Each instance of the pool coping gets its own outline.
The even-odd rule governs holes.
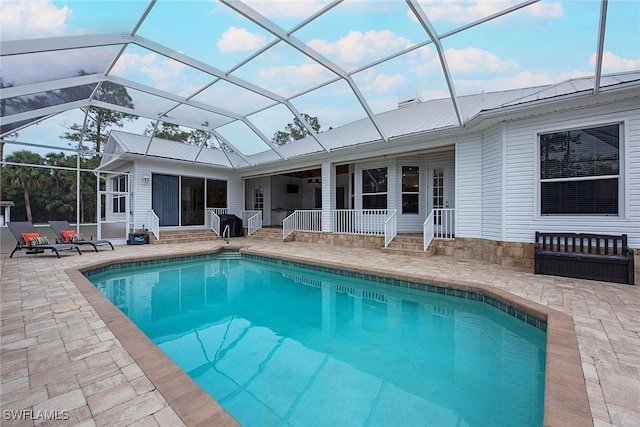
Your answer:
[[[572,317],[568,315],[497,288],[461,280],[443,280],[425,275],[401,274],[378,267],[374,270],[347,263],[331,263],[299,255],[282,256],[269,250],[252,248],[248,246],[226,246],[207,251],[181,251],[165,256],[135,256],[126,260],[110,260],[65,270],[68,276],[164,398],[187,426],[203,425],[234,426],[240,425],[229,413],[171,360],[85,277],[83,272],[106,267],[114,264],[211,255],[227,250],[237,250],[242,253],[285,261],[291,261],[326,268],[337,268],[367,275],[374,275],[411,282],[433,285],[437,287],[481,293],[508,304],[523,312],[546,320],[547,337],[544,402],[544,426],[574,425],[594,426],[582,368],[577,339]]]

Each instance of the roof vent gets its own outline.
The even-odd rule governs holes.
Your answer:
[[[398,102],[398,108],[408,107],[408,106],[420,104],[422,100],[419,95],[415,95],[409,97],[401,98]]]

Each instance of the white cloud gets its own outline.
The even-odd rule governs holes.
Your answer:
[[[122,54],[112,70],[112,74],[117,75],[122,74],[126,74],[130,70],[135,70],[144,67],[148,67],[158,60],[158,55],[154,53],[149,53],[145,55],[126,53]]]
[[[320,65],[315,63],[306,63],[298,66],[293,65],[289,66],[264,68],[259,70],[256,75],[258,84],[284,96],[292,95],[307,88],[312,87],[329,79],[334,75]]]
[[[434,0],[423,0],[419,2],[428,18],[432,21],[460,23],[468,23],[486,17],[504,10],[521,2],[518,0],[506,0],[502,1],[490,0],[483,0],[454,3],[450,1]],[[528,6],[523,9],[531,16],[542,18],[557,18],[563,16],[564,12],[561,3],[555,2],[541,2]],[[408,14],[410,18],[416,20],[413,14],[410,10]]]
[[[453,74],[488,73],[511,73],[516,71],[520,68],[516,60],[502,60],[494,53],[478,48],[470,47],[462,49],[445,49],[445,56],[449,70]],[[413,73],[420,76],[441,70],[441,65],[439,59],[434,53],[430,57],[426,58],[424,62],[412,68]]]
[[[494,53],[481,49],[472,47],[461,49],[445,49],[445,55],[448,67],[452,73],[471,73],[480,72],[497,73],[512,72],[518,69],[518,63],[514,60],[502,60]]]
[[[218,41],[217,46],[221,53],[227,53],[253,51],[257,50],[266,44],[266,39],[264,35],[250,32],[246,29],[232,26],[222,34],[222,38]]]
[[[66,22],[72,16],[72,11],[68,6],[58,7],[54,6],[51,0],[21,0],[19,1],[3,1],[0,5],[0,16],[1,36],[3,40],[12,39],[39,38],[64,35],[66,29]]]
[[[159,89],[169,91],[177,91],[178,94],[185,96],[194,92],[198,87],[196,83],[188,85],[183,85],[185,77],[190,69],[188,66],[155,53],[141,54],[124,53],[120,58],[112,70],[111,74],[130,78],[135,81],[139,80],[134,74],[141,73],[150,78],[153,86]]]
[[[605,51],[603,54],[602,66],[603,72],[611,73],[612,72],[619,72],[636,70],[640,69],[640,59],[629,59],[623,58],[609,51]],[[595,53],[589,57],[589,61],[592,66],[595,66],[596,55]]]
[[[377,92],[382,93],[387,93],[393,91],[398,88],[402,86],[406,80],[404,76],[400,74],[389,74],[379,73],[381,74],[376,74],[374,78],[371,83],[372,83],[371,89]]]
[[[404,37],[395,35],[391,30],[371,30],[364,33],[357,31],[352,31],[334,43],[321,39],[314,39],[308,42],[311,47],[326,56],[333,58],[341,64],[353,65],[360,64],[364,61],[369,60],[375,60],[409,47],[412,45],[411,41]]]
[[[391,92],[397,92],[397,89],[401,88],[406,81],[406,77],[401,74],[389,74],[376,72],[372,69],[370,69],[357,74],[357,82],[363,91],[383,94],[387,94]]]

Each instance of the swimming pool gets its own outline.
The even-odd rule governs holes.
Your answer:
[[[458,294],[458,298],[403,287],[389,279],[382,284],[321,270],[304,269],[294,263],[276,263],[254,257],[227,259],[205,258],[198,260],[164,261],[145,266],[102,269],[87,275],[89,279],[141,328],[167,354],[244,425],[542,425],[545,349],[545,331],[513,318],[520,314],[473,300],[475,296]]]

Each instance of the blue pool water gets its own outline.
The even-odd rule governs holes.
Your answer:
[[[162,262],[149,265],[103,270],[87,274],[90,281],[134,322],[148,337],[245,426],[538,426],[542,425],[545,357],[545,332],[486,303],[369,281],[260,259],[225,259],[219,256],[197,260]]]

